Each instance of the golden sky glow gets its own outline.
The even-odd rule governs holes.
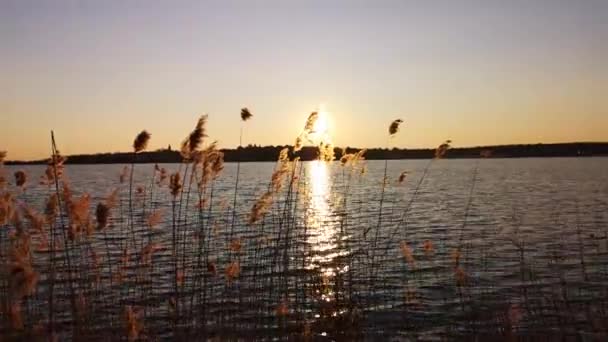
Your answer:
[[[596,0],[582,1],[541,0],[537,1],[433,1],[425,2],[391,1],[312,1],[305,4],[271,0],[258,7],[249,2],[190,1],[170,2],[117,1],[77,2],[4,1],[0,3],[0,90],[0,150],[8,150],[10,159],[44,158],[50,153],[49,131],[54,128],[62,154],[128,151],[136,134],[144,128],[152,132],[151,149],[177,145],[192,128],[200,114],[209,113],[209,136],[225,148],[238,145],[241,107],[249,107],[255,116],[245,124],[244,144],[292,144],[309,113],[325,103],[331,139],[336,146],[386,147],[386,128],[393,119],[402,118],[405,122],[392,144],[399,147],[432,147],[449,138],[458,146],[539,142],[608,141],[608,65],[608,23],[608,2]]]

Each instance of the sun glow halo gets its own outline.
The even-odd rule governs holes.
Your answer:
[[[313,131],[312,132],[317,142],[331,143],[329,132],[329,112],[325,108],[325,107],[322,103],[319,107],[317,119],[313,127]]]

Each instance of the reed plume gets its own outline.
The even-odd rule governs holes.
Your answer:
[[[335,154],[334,149],[332,144],[321,142],[318,147],[319,153],[318,159],[322,161],[333,161],[335,158]]]
[[[134,140],[133,144],[134,152],[138,153],[145,150],[146,149],[151,135],[145,130],[144,130],[138,134]]]
[[[239,253],[242,249],[242,243],[240,239],[233,239],[230,243],[229,248],[231,251]]]
[[[71,225],[78,226],[82,226],[87,225],[89,221],[90,195],[85,193],[81,196],[75,200],[71,200],[66,201],[68,208],[68,216]]]
[[[439,145],[435,151],[435,158],[438,159],[443,158],[447,152],[447,150],[451,147],[450,145],[452,141],[451,140],[447,140],[440,145]]]
[[[423,244],[423,249],[424,251],[427,256],[431,256],[434,252],[434,246],[431,240],[425,240]]]
[[[212,180],[214,180],[220,174],[224,167],[223,152],[216,149],[216,141],[207,148],[199,153],[200,157],[196,158],[200,160],[202,171],[202,176],[199,185],[201,188]]]
[[[174,198],[179,194],[182,188],[181,176],[179,172],[170,175],[170,185],[169,183],[170,191],[171,193]]]
[[[45,217],[37,212],[36,210],[28,206],[24,206],[23,209],[24,216],[30,223],[31,230],[35,231],[37,233],[42,233],[43,231],[43,226],[45,222]]]
[[[400,183],[400,184],[404,182],[406,178],[408,173],[407,171],[402,171],[398,179],[398,183]]]
[[[253,115],[251,113],[248,108],[245,107],[241,109],[241,117],[242,121],[246,121],[250,119]]]
[[[110,213],[110,209],[108,205],[105,203],[101,202],[96,206],[96,211],[97,229],[100,230],[104,229],[108,224]]]
[[[294,146],[294,152],[297,152],[301,150],[303,146],[303,142],[305,138],[309,141],[310,141],[309,135],[312,133],[316,122],[318,119],[318,113],[316,112],[312,112],[308,117],[305,123],[305,124],[304,128],[300,134],[296,139]]]
[[[0,225],[4,225],[8,223],[12,219],[14,212],[15,207],[13,198],[10,193],[6,192],[0,198]]]
[[[102,230],[108,225],[110,218],[111,213],[111,209],[117,205],[118,199],[118,189],[113,190],[103,202],[98,203],[95,214],[97,223],[97,229]]]
[[[14,300],[21,300],[23,297],[31,295],[35,290],[38,280],[38,275],[33,268],[31,258],[31,239],[29,234],[19,229],[16,236],[12,242],[9,253],[10,262],[9,267],[9,283]]]
[[[294,146],[294,152],[297,152],[301,150],[303,146],[302,137],[300,136],[299,135],[296,139]]]
[[[5,160],[7,155],[7,151],[0,151],[0,164],[4,163]]]
[[[53,184],[56,178],[61,180],[64,170],[64,164],[67,159],[59,154],[61,153],[57,150],[51,157],[47,162],[47,166],[45,170],[45,182],[49,185]]]
[[[143,330],[143,323],[141,320],[141,316],[142,312],[133,308],[131,305],[125,307],[124,316],[126,328],[126,332],[128,341],[135,341],[139,339],[140,335]]]
[[[280,151],[277,166],[271,177],[270,189],[263,194],[261,196],[253,205],[249,218],[249,224],[253,224],[259,222],[264,216],[271,206],[273,195],[277,193],[282,189],[284,181],[284,177],[290,172],[289,148],[285,147]]]
[[[304,131],[307,133],[309,133],[313,131],[315,124],[318,118],[318,113],[316,112],[312,112],[307,119],[305,124]]]
[[[18,187],[23,187],[25,184],[27,180],[27,176],[25,172],[21,170],[14,172],[15,182]]]
[[[51,222],[52,224],[57,216],[59,207],[58,197],[57,194],[51,194],[47,200],[46,203],[44,212],[46,219],[47,223],[51,224]]]
[[[254,224],[260,221],[264,216],[270,207],[272,203],[272,197],[273,193],[269,191],[263,194],[254,204],[251,211],[249,218],[249,224]]]
[[[229,282],[230,282],[239,277],[240,271],[240,263],[237,261],[232,261],[228,266],[225,271],[225,275],[228,281]]]
[[[181,144],[181,154],[184,159],[188,160],[192,160],[196,152],[200,146],[204,138],[207,137],[205,129],[206,122],[208,117],[207,115],[202,115],[197,122],[195,128],[189,135]]]
[[[398,131],[400,126],[403,122],[403,120],[399,119],[395,119],[389,126],[389,130],[388,128],[389,134],[391,136],[395,135]]]
[[[400,242],[400,247],[402,255],[411,267],[415,267],[415,261],[412,250],[411,249],[405,241]]]
[[[350,165],[354,168],[359,162],[365,160],[364,154],[368,151],[366,149],[362,149],[355,153],[346,153],[342,152],[342,157],[341,155],[340,162],[341,166],[345,166]]]
[[[162,209],[158,209],[150,213],[146,219],[146,222],[148,226],[152,229],[162,221],[163,211]]]
[[[210,274],[215,276],[217,273],[217,269],[216,264],[212,261],[208,261],[207,264],[207,272],[211,273]]]

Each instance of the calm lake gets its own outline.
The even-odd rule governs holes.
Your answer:
[[[57,241],[54,311],[58,334],[65,338],[75,333],[73,296],[86,303],[80,325],[88,327],[79,333],[116,338],[123,334],[123,310],[127,305],[138,309],[143,326],[140,338],[167,339],[182,336],[260,339],[310,338],[331,340],[416,338],[426,340],[520,335],[575,336],[590,339],[605,336],[608,316],[608,158],[533,158],[529,159],[423,160],[397,160],[385,161],[368,161],[353,168],[336,162],[305,162],[289,173],[260,222],[250,223],[253,204],[268,190],[275,163],[240,163],[237,183],[237,164],[227,163],[220,176],[203,186],[189,185],[191,171],[177,164],[158,165],[170,173],[182,171],[183,192],[174,199],[165,180],[158,185],[159,175],[151,164],[136,164],[129,209],[129,179],[119,182],[124,165],[66,165],[65,175],[74,197],[89,193],[91,221],[95,222],[95,206],[117,188],[121,199],[112,210],[109,226],[68,242],[68,255]],[[33,233],[33,265],[40,275],[37,292],[22,303],[25,325],[48,319],[48,304],[50,252]],[[21,169],[30,177],[24,191],[16,194],[17,202],[43,212],[46,201],[56,188],[37,184],[46,166],[6,166],[9,176]],[[159,222],[150,227],[148,220],[152,213],[158,213]],[[2,232],[2,246],[6,249],[10,232]],[[143,256],[146,246],[155,246],[147,261]],[[62,240],[61,228],[56,229],[56,240]],[[399,183],[399,175],[405,171],[405,179]]]

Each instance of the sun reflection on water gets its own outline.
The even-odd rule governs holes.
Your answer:
[[[307,241],[312,251],[308,266],[309,269],[318,269],[323,277],[329,278],[335,276],[337,272],[343,272],[347,269],[337,267],[336,262],[336,258],[346,252],[339,249],[339,238],[338,223],[332,210],[331,177],[329,168],[330,164],[319,160],[310,162],[308,175],[309,191],[309,199],[310,203],[307,218],[308,231]]]

